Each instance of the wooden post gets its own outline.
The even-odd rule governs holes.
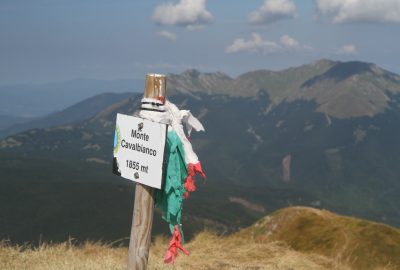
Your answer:
[[[137,183],[136,186],[134,206],[133,216],[128,255],[128,270],[143,270],[147,269],[148,258],[151,239],[151,232],[153,220],[154,202],[154,192],[153,188]],[[155,98],[161,100],[165,100],[166,86],[166,76],[157,74],[147,74],[144,93],[144,98]]]
[[[128,263],[128,270],[141,270],[147,269],[147,265],[150,245],[151,241],[151,231],[153,219],[154,200],[153,197],[154,189],[137,183],[136,186],[135,198],[130,240],[129,246]]]

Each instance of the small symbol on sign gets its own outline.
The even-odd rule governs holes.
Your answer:
[[[141,123],[139,123],[138,126],[138,130],[141,131],[142,131],[142,130],[144,126],[143,122]]]
[[[138,179],[139,177],[139,173],[137,171],[134,175],[135,179]]]

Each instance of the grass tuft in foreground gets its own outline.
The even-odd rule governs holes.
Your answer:
[[[280,210],[260,220],[252,226],[228,237],[220,237],[210,232],[203,232],[199,234],[190,242],[184,245],[192,255],[186,257],[182,252],[173,266],[163,264],[164,253],[168,243],[168,239],[158,236],[153,242],[150,252],[148,269],[168,269],[181,270],[196,269],[219,270],[237,269],[304,270],[393,270],[400,269],[400,230],[386,225],[353,218],[336,215],[328,211],[302,207],[293,207]],[[128,251],[126,247],[114,247],[100,243],[86,243],[80,246],[72,245],[71,241],[61,244],[43,244],[36,248],[29,246],[11,246],[4,242],[0,244],[0,270],[75,270],[113,270],[126,269]]]
[[[222,238],[208,232],[202,232],[194,240],[186,245],[190,252],[191,256],[180,255],[173,266],[163,264],[163,257],[168,240],[158,236],[152,245],[149,260],[149,269],[172,269],[176,270],[185,269],[274,269],[313,270],[332,269],[351,270],[347,266],[339,264],[333,260],[323,256],[314,254],[305,254],[292,250],[285,244],[281,242],[261,243],[250,242],[240,237],[232,237]],[[112,247],[99,243],[87,243],[81,246],[74,246],[67,243],[53,245],[43,244],[37,248],[25,246],[14,247],[2,244],[0,248],[0,269],[7,270],[27,269],[34,270],[105,270],[113,270],[126,269],[127,257],[127,247]]]

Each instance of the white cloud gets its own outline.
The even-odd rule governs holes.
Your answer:
[[[338,55],[353,55],[357,54],[357,49],[355,45],[353,44],[347,44],[349,45],[345,45],[338,49],[336,52]]]
[[[236,39],[231,45],[226,48],[225,52],[228,53],[249,52],[252,53],[262,53],[264,54],[271,53],[278,50],[280,46],[275,42],[268,41],[263,39],[260,34],[256,33],[252,33],[252,39],[246,41],[245,39],[241,38]]]
[[[161,4],[155,8],[152,18],[155,22],[161,25],[176,25],[191,28],[190,30],[193,30],[193,28],[198,28],[202,25],[209,22],[212,18],[212,14],[206,10],[206,0],[180,0],[180,2],[176,4],[170,3]]]
[[[293,38],[288,35],[283,35],[280,40],[281,43],[284,47],[289,48],[300,48],[299,42]]]
[[[257,10],[249,14],[248,21],[252,24],[266,24],[275,22],[282,19],[292,18],[296,16],[296,7],[292,0],[265,0],[262,6]]]
[[[249,53],[270,54],[279,52],[298,51],[308,51],[313,49],[309,46],[301,45],[298,41],[288,35],[283,35],[279,41],[274,41],[264,40],[260,34],[256,33],[252,33],[252,38],[248,40],[241,38],[235,39],[232,44],[225,48],[225,53],[236,53],[245,52]]]
[[[171,41],[176,41],[177,37],[176,34],[175,34],[171,32],[167,31],[163,30],[165,31],[161,31],[157,33],[159,36]]]
[[[320,14],[332,16],[333,22],[337,23],[360,22],[400,22],[400,0],[315,0],[317,9]]]

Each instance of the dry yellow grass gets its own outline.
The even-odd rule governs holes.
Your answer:
[[[397,258],[400,233],[397,229],[380,224],[338,216],[332,213],[309,208],[297,207],[281,210],[261,220],[252,226],[228,237],[220,237],[208,232],[199,233],[191,242],[184,245],[192,255],[186,257],[182,252],[174,265],[164,265],[163,256],[169,240],[158,236],[151,246],[148,269],[165,270],[215,269],[222,270],[234,269],[239,270],[243,269],[259,270],[263,269],[278,270],[394,270],[400,269]],[[113,247],[100,243],[87,243],[81,246],[75,246],[67,243],[50,245],[44,244],[37,248],[10,246],[4,243],[0,245],[0,270],[108,270],[126,269],[127,259],[127,247]]]
[[[205,232],[200,234],[191,242],[186,245],[190,252],[191,256],[180,255],[174,266],[163,264],[163,256],[168,240],[160,237],[155,240],[151,248],[148,269],[172,269],[176,270],[185,269],[248,269],[313,270],[328,269],[347,270],[351,269],[323,256],[311,254],[304,254],[292,250],[279,241],[265,244],[249,243],[245,239],[233,236],[226,238],[222,238],[209,233]],[[0,270],[22,270],[26,269],[35,270],[104,270],[108,269],[113,270],[126,269],[127,255],[127,248],[112,248],[106,245],[98,243],[88,243],[79,247],[65,243],[54,245],[42,245],[38,248],[18,247],[12,247],[3,244],[0,248]]]
[[[380,267],[386,267],[386,269],[400,269],[400,230],[396,228],[383,224],[355,218],[338,215],[328,211],[305,207],[291,207],[276,211],[276,212],[258,221],[254,225],[239,232],[237,236],[249,237],[255,242],[261,243],[265,242],[280,241],[284,242],[291,248],[296,251],[308,254],[319,254],[336,260],[357,269],[368,270],[374,270]]]
[[[91,269],[95,270],[100,269],[124,269],[124,263],[126,259],[126,248],[109,248],[108,246],[97,243],[89,243],[79,247],[72,246],[67,243],[54,245],[42,245],[38,248],[17,247],[3,246],[0,249],[0,269],[5,270],[22,270],[26,269],[39,270],[47,270],[54,269],[65,270]]]
[[[262,243],[256,243],[240,237],[234,236],[223,238],[218,237],[210,233],[205,232],[200,234],[190,243],[186,246],[192,254],[190,256],[180,255],[174,267],[167,267],[163,265],[162,260],[165,244],[159,239],[157,239],[150,255],[150,269],[172,269],[176,270],[193,269],[244,269],[299,270],[339,269],[343,270],[352,269],[342,265],[337,265],[335,261],[329,259],[323,256],[312,254],[305,254],[292,250],[282,242]]]

